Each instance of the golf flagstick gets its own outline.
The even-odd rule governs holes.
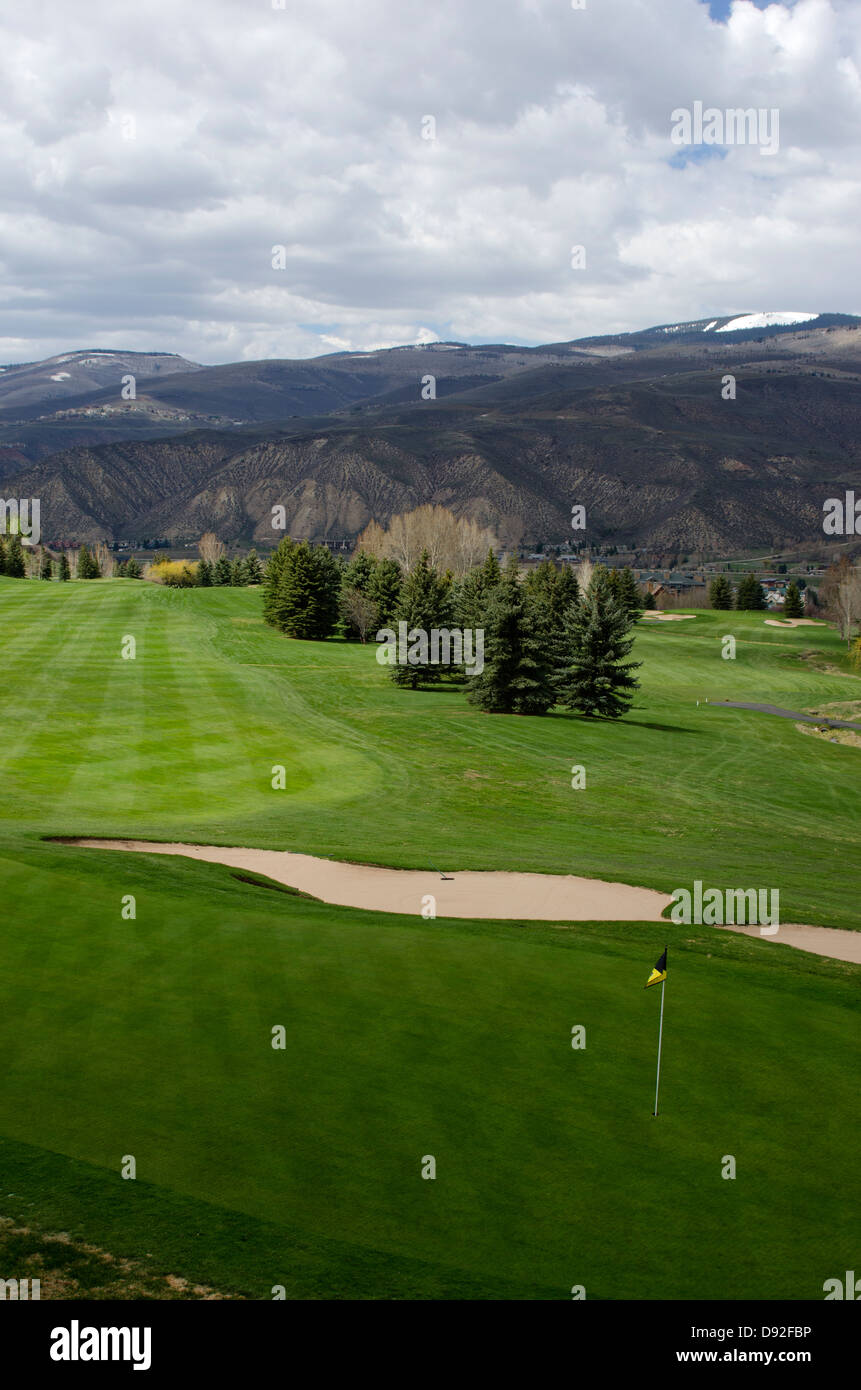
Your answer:
[[[659,1036],[657,1060],[656,1089],[654,1117],[658,1116],[658,1099],[660,1074],[662,1039],[662,1030],[664,1006],[664,997],[666,982],[666,978],[662,982],[661,1003],[659,1027]]]
[[[662,985],[657,1064],[655,1103],[653,1114],[656,1118],[658,1111],[658,1105],[660,1074],[665,985],[667,974],[667,947],[664,951],[658,961],[653,968],[645,987],[647,989],[659,981]]]

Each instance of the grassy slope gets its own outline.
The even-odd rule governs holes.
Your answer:
[[[303,1296],[558,1296],[582,1282],[589,1297],[819,1297],[823,1280],[853,1266],[854,1244],[845,1195],[854,1182],[850,1136],[858,1127],[857,969],[722,933],[660,926],[530,927],[434,922],[344,911],[241,883],[220,867],[40,844],[39,833],[135,834],[298,848],[394,863],[578,870],[668,888],[695,876],[717,883],[776,883],[796,918],[857,926],[857,774],[854,750],[823,745],[764,715],[696,709],[696,697],[767,698],[794,708],[846,695],[847,678],[813,673],[796,654],[812,646],[840,655],[829,634],[763,629],[760,618],[708,616],[641,635],[644,693],[629,727],[606,728],[566,718],[503,721],[474,713],[459,694],[409,694],[391,689],[368,651],[285,642],[257,623],[257,596],[243,591],[181,594],[130,584],[51,586],[0,581],[4,653],[4,756],[0,861],[7,912],[0,938],[0,1133],[1,1211],[18,1219],[72,1230],[160,1269],[261,1298],[276,1282]],[[663,1116],[650,1118],[658,991],[641,991],[652,960],[668,938],[672,948]],[[718,636],[750,632],[734,665],[720,661]],[[571,762],[586,763],[589,791],[569,789]],[[272,763],[287,765],[289,793],[269,789]],[[138,1183],[120,1181],[120,1159],[137,1156]],[[137,662],[119,660],[122,635],[138,638]],[[419,1179],[420,1158],[437,1156],[437,1182]],[[269,1029],[286,1024],[287,1051],[271,1050]],[[738,1180],[720,1179],[722,1155],[736,1155]],[[587,1026],[587,1050],[570,1049],[573,1023]],[[121,920],[120,898],[136,895],[137,920]]]
[[[665,624],[638,637],[644,689],[630,718],[613,728],[560,714],[532,720],[491,717],[473,710],[457,690],[408,694],[387,683],[371,648],[289,642],[262,626],[257,593],[240,590],[173,592],[138,583],[51,585],[1,583],[4,663],[11,695],[4,710],[3,801],[0,816],[19,832],[119,834],[277,847],[411,867],[514,868],[585,873],[670,891],[697,878],[721,886],[779,886],[784,919],[857,927],[859,776],[855,751],[799,737],[792,724],[756,712],[696,709],[697,698],[765,699],[793,709],[853,696],[861,687],[858,677],[812,671],[799,654],[814,648],[839,662],[841,646],[831,629],[772,630],[759,615],[702,613],[694,623]],[[727,631],[739,636],[737,661],[722,661],[720,636]],[[576,761],[587,768],[588,791],[572,791],[569,770]],[[270,789],[271,768],[278,762],[287,768],[287,792]],[[124,634],[137,637],[137,661],[119,659]]]

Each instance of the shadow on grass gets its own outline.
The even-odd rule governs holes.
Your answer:
[[[554,710],[542,717],[555,721],[574,722],[586,726],[600,727],[615,726],[621,728],[631,727],[647,729],[659,732],[690,734],[696,734],[700,732],[684,726],[628,718],[612,719],[598,715],[589,716],[572,711]]]

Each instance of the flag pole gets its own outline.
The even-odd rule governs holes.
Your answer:
[[[658,1098],[660,1075],[661,1054],[662,1042],[662,1031],[664,1007],[664,998],[666,978],[662,982],[661,1005],[659,1027],[659,1038],[657,1060],[656,1091],[654,1117],[658,1116]]]

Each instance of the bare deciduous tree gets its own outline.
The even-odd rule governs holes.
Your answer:
[[[376,626],[378,619],[378,606],[367,594],[352,586],[342,592],[340,600],[341,615],[345,621],[355,627],[363,644],[366,642],[368,633]]]
[[[211,531],[202,535],[198,543],[198,550],[202,560],[214,566],[225,553],[225,545]]]
[[[100,542],[93,547],[93,556],[99,566],[102,576],[106,578],[112,577],[114,569],[114,558],[105,542]]]
[[[493,531],[468,518],[458,518],[447,507],[425,504],[410,512],[393,516],[385,530],[375,521],[370,522],[359,538],[358,548],[381,559],[393,558],[407,571],[412,569],[424,551],[428,553],[430,564],[439,571],[450,570],[458,578],[484,559],[490,549],[497,549],[500,542]]]
[[[589,589],[594,571],[594,567],[592,563],[588,558],[584,558],[578,565],[576,571],[576,575],[581,595],[585,595]]]
[[[840,634],[849,646],[855,629],[861,621],[861,568],[856,566],[847,572],[837,584],[834,603]]]

